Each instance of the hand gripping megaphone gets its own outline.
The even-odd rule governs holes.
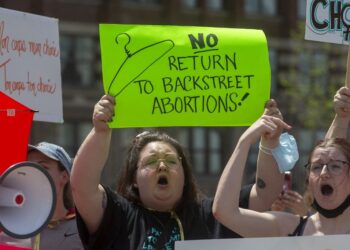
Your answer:
[[[56,201],[56,194],[53,180],[46,170],[36,163],[30,162],[21,162],[11,166],[4,172],[0,178],[0,228],[8,235],[14,238],[23,239],[32,237],[40,232],[49,222],[54,212]]]

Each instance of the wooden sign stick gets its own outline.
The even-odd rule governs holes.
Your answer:
[[[350,88],[350,44],[348,47],[347,63],[346,73],[345,82],[345,86],[349,88]]]

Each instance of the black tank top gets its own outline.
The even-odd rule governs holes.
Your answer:
[[[305,228],[306,223],[309,217],[307,216],[303,217],[300,217],[300,221],[298,225],[292,234],[287,235],[289,236],[302,236]]]

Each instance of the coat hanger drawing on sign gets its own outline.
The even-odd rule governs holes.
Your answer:
[[[124,50],[126,57],[122,63],[119,67],[114,76],[108,87],[108,93],[116,97],[127,87],[141,75],[175,46],[174,42],[168,39],[164,40],[148,45],[137,50],[132,53],[127,47],[131,41],[130,35],[126,33],[121,33],[116,36],[115,40],[118,45],[122,42],[119,42],[121,36],[126,36],[127,39],[124,45]],[[122,82],[121,83],[121,79],[127,79]],[[132,72],[132,74],[129,73]]]

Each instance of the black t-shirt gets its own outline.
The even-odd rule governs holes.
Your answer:
[[[152,211],[131,203],[105,186],[108,201],[101,224],[95,234],[90,236],[78,210],[77,217],[77,223],[80,236],[85,248],[97,250],[112,249],[124,250],[135,249],[167,249],[174,249],[174,242],[181,239],[180,234],[181,229],[175,218],[168,212],[162,212]],[[228,229],[219,223],[214,217],[212,213],[212,209],[213,199],[204,199],[200,204],[194,203],[187,208],[185,217],[179,217],[182,225],[185,240],[206,239],[236,238],[241,236]],[[241,190],[240,199],[240,207],[248,208],[249,196],[252,186],[250,185]]]

